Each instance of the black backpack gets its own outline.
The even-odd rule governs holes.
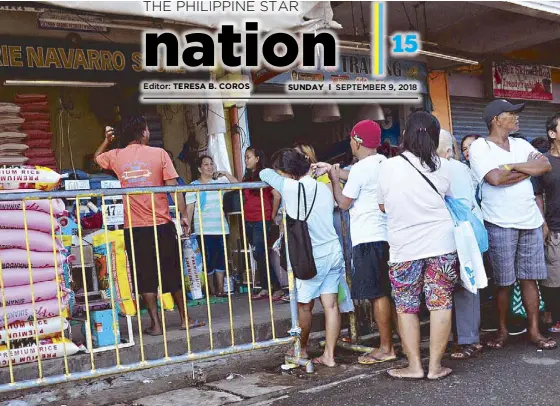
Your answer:
[[[308,213],[307,210],[307,204],[305,190],[303,184],[299,182],[298,189],[298,210],[296,219],[287,216],[287,231],[289,258],[294,275],[301,280],[307,280],[311,279],[317,275],[317,271],[313,255],[311,239],[309,233],[307,221],[312,210],[316,199],[318,184],[316,187],[312,204]],[[300,197],[303,191],[304,208],[306,209],[305,220],[299,220]]]

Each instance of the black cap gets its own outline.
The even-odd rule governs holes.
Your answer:
[[[497,116],[505,112],[512,112],[517,113],[523,110],[525,103],[515,104],[515,105],[503,99],[498,99],[489,103],[486,107],[483,114],[483,119],[487,125]]]

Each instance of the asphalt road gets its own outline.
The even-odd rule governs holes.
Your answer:
[[[501,350],[487,350],[480,357],[461,362],[448,360],[444,364],[454,369],[454,374],[446,379],[435,382],[425,380],[421,381],[396,381],[384,375],[387,367],[373,371],[364,369],[362,374],[358,374],[341,382],[335,381],[312,388],[308,388],[290,393],[285,397],[269,404],[274,406],[293,405],[319,406],[403,405],[428,406],[459,405],[463,404],[471,406],[480,405],[560,405],[560,349],[543,352],[539,352],[520,338]]]

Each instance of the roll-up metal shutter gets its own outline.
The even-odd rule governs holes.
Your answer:
[[[451,112],[454,135],[458,141],[465,135],[474,133],[486,136],[488,133],[487,127],[482,118],[484,109],[490,100],[482,99],[464,98],[458,97],[451,97]],[[560,111],[560,104],[556,104],[544,102],[525,102],[525,108],[519,115],[520,127],[519,134],[523,137],[530,141],[538,137],[546,137],[546,133],[545,128],[547,119],[556,113]],[[511,100],[512,103],[521,103],[522,101]]]

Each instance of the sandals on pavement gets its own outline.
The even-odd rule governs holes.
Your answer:
[[[189,323],[189,329],[193,329],[205,326],[207,324],[203,321],[199,321],[198,319],[195,319],[195,320]],[[180,327],[179,330],[186,330],[186,327]]]
[[[144,334],[152,336],[159,336],[163,335],[163,332],[155,333],[151,328],[147,328],[143,330],[143,334]]]
[[[326,364],[322,361],[320,357],[318,357],[311,360],[314,365],[319,365],[324,366],[328,368],[333,368],[337,367],[337,366],[336,362],[335,364],[331,366]]]
[[[368,354],[365,355],[358,358],[358,363],[362,365],[371,365],[386,362],[393,361],[397,359],[396,355],[385,358],[379,358]]]
[[[459,345],[456,351],[452,352],[450,358],[453,360],[465,360],[473,357],[478,355],[482,352],[483,346],[480,344],[472,344],[468,345]]]
[[[494,349],[500,349],[504,347],[508,340],[508,335],[503,335],[505,336],[498,336],[494,339],[487,342],[487,346]]]
[[[397,380],[404,380],[415,381],[424,380],[426,376],[418,377],[410,377],[402,376],[399,371],[401,371],[401,369],[390,369],[385,372],[388,377]]]
[[[549,337],[550,338],[542,338],[532,342],[536,345],[538,349],[543,350],[551,350],[557,348],[557,343],[553,339]]]

